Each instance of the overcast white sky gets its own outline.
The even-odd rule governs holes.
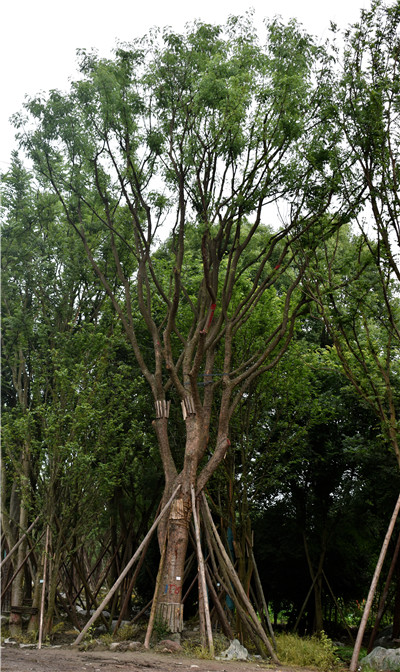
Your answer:
[[[185,3],[179,0],[129,0],[110,0],[72,0],[59,4],[49,0],[8,0],[3,6],[1,18],[0,54],[2,67],[2,93],[0,107],[0,170],[6,170],[14,144],[14,131],[9,121],[10,116],[21,108],[25,95],[31,95],[54,88],[62,89],[68,87],[68,79],[75,76],[76,68],[76,49],[96,47],[101,55],[108,56],[117,40],[128,41],[147,32],[151,26],[171,26],[177,30],[182,30],[186,22],[198,19],[212,23],[223,23],[230,14],[243,14],[250,6],[255,10],[255,21],[261,25],[264,18],[280,14],[285,20],[295,17],[322,41],[328,36],[330,21],[335,21],[341,29],[358,20],[361,7],[369,7],[369,0],[336,0],[332,3],[320,0],[252,0],[248,3],[244,0],[203,0]]]

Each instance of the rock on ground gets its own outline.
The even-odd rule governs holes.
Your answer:
[[[157,645],[156,649],[159,650],[167,652],[177,652],[182,651],[182,647],[179,643],[179,642],[169,639],[165,639],[165,640],[160,641]]]
[[[373,649],[370,654],[369,654],[360,661],[361,666],[364,667],[368,666],[374,670],[379,670],[377,671],[386,670],[392,672],[400,671],[400,649],[388,649],[379,646]]]
[[[217,660],[249,660],[249,655],[247,649],[240,644],[239,640],[234,639],[231,643],[228,649],[227,649],[220,654],[222,655],[218,657]]]

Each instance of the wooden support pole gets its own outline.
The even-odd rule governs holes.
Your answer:
[[[12,548],[6,556],[0,563],[0,569],[2,568],[5,563],[9,560],[13,554],[24,540],[40,518],[39,514],[31,525],[28,528],[21,538],[18,541]]]
[[[107,545],[103,545],[103,548],[95,564],[87,577],[87,583],[89,586],[89,581],[92,576],[100,564],[108,550],[108,549],[112,542],[108,542]],[[83,590],[84,586],[82,585],[77,594],[73,599],[74,603],[82,590]],[[96,586],[94,586],[93,589],[96,590]],[[97,593],[96,594],[94,597],[96,597]],[[76,591],[75,587],[74,588]]]
[[[204,492],[203,497],[204,510],[212,531],[219,551],[222,559],[226,567],[229,572],[229,576],[241,600],[245,606],[247,613],[258,636],[267,648],[268,652],[274,663],[280,664],[275,652],[267,636],[260,623],[252,605],[246,594],[244,589],[221,540],[212,518]]]
[[[204,560],[201,547],[200,528],[194,488],[192,484],[191,488],[192,508],[195,531],[196,544],[199,572],[199,577],[201,582],[203,597],[204,612],[206,625],[206,630],[210,654],[214,657],[214,647],[211,624],[206,581],[204,564]]]
[[[371,584],[357,636],[352,658],[349,669],[349,672],[355,672],[357,668],[358,660],[364,634],[376,589],[379,578],[392,534],[400,509],[400,495],[399,495],[382,547],[378,561]]]
[[[177,493],[182,486],[179,484],[162,510],[155,520],[146,536],[131,559],[122,572],[98,608],[89,620],[81,632],[73,643],[72,646],[78,645],[86,633],[99,616],[124,579],[126,575],[129,571],[139,556],[147,542],[148,538],[152,535],[154,531],[165,514],[169,509]]]
[[[122,607],[114,630],[114,634],[117,632],[128,608],[130,598],[135,584],[139,573],[144,561],[151,539],[150,536],[144,548],[134,573],[130,581]]]
[[[197,572],[187,590],[186,591],[185,595],[182,598],[182,603],[184,604],[194,585],[198,580],[198,572]]]
[[[309,599],[311,595],[319,575],[317,572],[314,576],[312,583],[304,601],[301,608],[295,623],[293,632],[296,633],[297,630],[300,623],[301,618],[306,607]]]
[[[137,622],[141,617],[147,610],[152,604],[153,600],[153,597],[134,617],[131,622],[131,625]]]
[[[164,564],[167,545],[167,536],[166,534],[164,541],[160,560],[158,572],[155,585],[154,597],[153,597],[151,610],[147,629],[144,642],[144,646],[147,650],[150,645],[150,641],[154,623],[156,612],[158,600],[158,594],[164,568]]]
[[[234,638],[234,634],[232,629],[229,623],[214,586],[207,566],[205,566],[207,585],[213,601],[214,603],[216,612],[223,631],[225,635],[228,639],[233,640]]]
[[[41,601],[40,612],[39,630],[38,643],[38,649],[41,649],[42,643],[43,629],[43,625],[45,605],[46,582],[47,576],[47,560],[49,540],[49,525],[47,525],[45,547],[43,563],[43,580]]]
[[[265,658],[265,653],[261,647],[261,642],[264,642],[264,638],[260,634],[259,630],[253,620],[243,606],[236,591],[232,589],[232,583],[230,575],[230,571],[224,562],[218,547],[216,547],[215,550],[220,562],[220,567],[222,576],[219,577],[221,584],[224,589],[226,594],[230,596],[234,604],[240,620],[240,626],[246,630],[248,635],[255,645],[262,657]]]
[[[257,588],[258,593],[261,599],[264,612],[268,628],[275,651],[277,650],[277,646],[276,641],[273,630],[265,597],[260,578],[257,565],[255,559],[251,544],[248,538],[247,542],[249,554],[252,561],[255,581]]]

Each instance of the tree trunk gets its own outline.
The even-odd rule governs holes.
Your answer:
[[[314,585],[314,602],[315,610],[314,623],[313,632],[320,633],[323,629],[323,619],[322,596],[322,590],[323,576],[320,572],[317,577],[316,581]]]
[[[157,600],[157,617],[162,620],[171,632],[180,632],[183,628],[183,614],[182,591],[185,562],[189,537],[189,526],[192,513],[191,496],[191,488],[196,489],[197,468],[202,449],[204,429],[192,408],[185,414],[186,435],[185,458],[183,468],[180,474],[176,475],[175,466],[168,472],[168,465],[164,463],[166,486],[163,501],[167,499],[170,490],[181,482],[182,487],[177,498],[173,501],[170,511],[166,528],[159,527],[159,544],[162,549],[166,534],[167,542],[165,560],[160,587]]]
[[[39,624],[39,615],[41,592],[41,582],[42,574],[41,569],[42,568],[38,567],[36,573],[33,594],[32,607],[37,610],[36,612],[31,615],[28,626],[28,632],[38,632]]]
[[[189,525],[191,514],[190,499],[186,497],[179,496],[172,504],[168,522],[166,555],[158,599],[157,612],[158,618],[164,621],[171,632],[180,632],[183,628],[183,614],[182,591],[184,568],[189,536]]]
[[[23,603],[24,593],[24,572],[20,571],[15,578],[12,585],[11,598],[11,605],[9,625],[10,629],[10,635],[15,636],[21,632],[22,622],[21,613],[17,610],[13,612],[13,607],[21,608]],[[27,527],[28,519],[28,512],[23,498],[21,498],[20,505],[19,526],[20,534],[23,535]],[[17,554],[16,567],[20,567],[25,558],[27,543],[26,537],[19,546]]]

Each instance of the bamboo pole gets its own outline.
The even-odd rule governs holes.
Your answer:
[[[21,538],[18,541],[12,548],[6,556],[0,563],[0,570],[6,562],[10,559],[13,554],[24,540],[29,533],[33,528],[39,519],[41,517],[38,515],[31,525],[28,528]]]
[[[131,625],[137,622],[146,611],[151,605],[153,601],[153,597],[134,617],[130,623]]]
[[[384,541],[371,584],[357,636],[352,658],[349,669],[349,672],[355,672],[357,667],[361,647],[364,634],[376,589],[378,581],[393,531],[400,509],[400,496],[399,494],[393,513]]]
[[[217,615],[224,633],[226,637],[230,640],[234,640],[234,634],[226,616],[220,601],[217,593],[213,585],[209,570],[207,566],[205,566],[206,577],[208,588],[212,597]]]
[[[240,622],[242,641],[243,639],[243,634],[242,630],[245,630],[252,641],[263,658],[265,658],[265,652],[261,647],[261,642],[265,642],[264,637],[262,637],[257,626],[249,614],[247,613],[240,600],[237,593],[232,588],[232,581],[229,575],[230,571],[226,565],[220,553],[220,549],[216,545],[216,553],[219,559],[222,576],[218,576],[221,583],[221,585],[224,589],[226,594],[230,596],[235,606]],[[232,589],[228,589],[230,585]]]
[[[314,576],[313,580],[306,597],[303,603],[295,623],[293,630],[295,634],[297,630],[300,623],[301,618],[306,607],[313,590],[316,582],[319,576],[318,572]]]
[[[100,555],[92,569],[89,574],[87,578],[87,582],[89,585],[89,580],[96,570],[100,564],[103,558],[107,552],[111,542],[108,542],[107,545],[104,545]],[[84,587],[83,584],[71,602],[75,602],[76,600],[79,596]],[[96,591],[96,589],[97,583],[93,586],[93,590]],[[94,596],[94,600],[96,598],[97,594],[97,592]],[[74,585],[74,589],[76,592],[76,589]]]
[[[170,507],[177,493],[182,486],[179,484],[162,510],[153,523],[149,531],[133,556],[102,602],[87,623],[72,645],[73,646],[78,645],[86,633],[99,616],[112,597],[139,556],[147,541],[149,536],[151,536],[161,520]]]
[[[165,535],[160,561],[158,572],[156,579],[154,595],[147,629],[145,638],[144,642],[144,646],[147,650],[150,645],[150,641],[154,623],[156,612],[158,600],[158,594],[164,568],[164,564],[167,544],[167,540],[168,536]]]
[[[47,525],[45,547],[44,556],[43,577],[42,594],[41,598],[40,615],[39,628],[38,645],[37,649],[41,649],[42,645],[43,627],[44,614],[45,604],[46,582],[47,576],[47,560],[49,540],[49,525]]]
[[[218,579],[226,594],[229,595],[233,602],[240,620],[240,627],[245,629],[248,635],[255,645],[259,653],[265,658],[265,652],[261,650],[260,641],[264,642],[265,638],[265,632],[263,637],[259,629],[259,623],[256,624],[249,614],[246,611],[239,597],[238,592],[233,589],[231,570],[227,565],[218,546],[215,538],[211,538],[211,543],[215,545],[215,551],[219,562],[220,572],[218,575]],[[241,636],[243,641],[243,633],[241,629]]]
[[[149,544],[150,544],[151,539],[150,536],[144,548],[140,558],[137,566],[128,586],[125,597],[118,619],[114,630],[114,634],[118,631],[125,614],[128,608],[130,598],[135,584],[139,573],[145,559]]]
[[[252,548],[249,539],[246,539],[251,560],[252,560],[253,566],[254,575],[258,593],[261,598],[263,608],[268,628],[275,651],[277,650],[277,646],[276,641],[273,630],[265,597],[260,578],[257,566]]]
[[[224,562],[229,571],[230,578],[247,610],[249,616],[255,630],[260,638],[267,648],[268,652],[274,663],[280,664],[275,652],[264,630],[258,620],[258,618],[251,603],[246,594],[238,576],[228,555],[221,540],[212,518],[204,492],[203,497],[204,509],[209,523],[213,532],[219,551]]]
[[[203,598],[203,602],[206,625],[207,636],[210,654],[214,657],[214,647],[211,624],[208,598],[204,564],[204,560],[201,547],[200,529],[194,488],[192,484],[191,488],[192,508],[195,531],[196,545],[198,561],[199,573],[202,588]]]

